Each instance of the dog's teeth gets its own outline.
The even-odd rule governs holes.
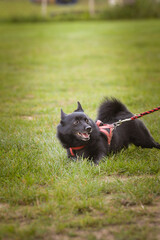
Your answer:
[[[77,135],[81,137],[83,139],[89,139],[89,134],[87,133],[83,133],[77,132]]]

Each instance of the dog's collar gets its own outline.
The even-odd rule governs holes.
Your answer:
[[[73,150],[79,150],[84,148],[86,146],[84,145],[77,147],[70,147],[69,149],[70,153],[74,158],[75,154],[73,152]]]
[[[114,124],[104,124],[102,121],[98,120],[97,119],[96,124],[98,127],[100,131],[101,132],[107,137],[108,145],[110,145],[112,139],[113,133],[114,128],[115,128]],[[73,151],[74,150],[80,150],[84,148],[86,146],[84,145],[76,147],[71,147],[70,146],[69,151],[71,155],[72,156],[74,157],[75,155]]]

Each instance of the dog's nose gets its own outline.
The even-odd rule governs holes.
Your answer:
[[[92,129],[90,126],[88,126],[84,129],[89,133],[91,133]]]

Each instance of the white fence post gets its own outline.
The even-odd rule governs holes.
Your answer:
[[[89,4],[88,2],[89,6],[89,12],[92,17],[95,13],[95,0],[89,0]]]
[[[41,0],[41,3],[42,15],[43,16],[45,17],[47,14],[47,0]]]

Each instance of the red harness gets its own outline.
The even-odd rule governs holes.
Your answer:
[[[107,136],[108,145],[110,145],[112,139],[113,133],[114,128],[115,128],[114,124],[105,124],[99,120],[97,120],[96,124],[99,128],[100,132],[101,132],[105,135]]]
[[[97,119],[96,124],[99,128],[100,133],[101,132],[107,137],[108,145],[110,145],[112,139],[113,133],[114,128],[115,128],[114,124],[105,124],[99,120],[98,121]],[[77,147],[71,147],[69,148],[70,154],[74,157],[75,155],[73,151],[74,150],[79,150],[84,148],[86,146],[84,145]]]

